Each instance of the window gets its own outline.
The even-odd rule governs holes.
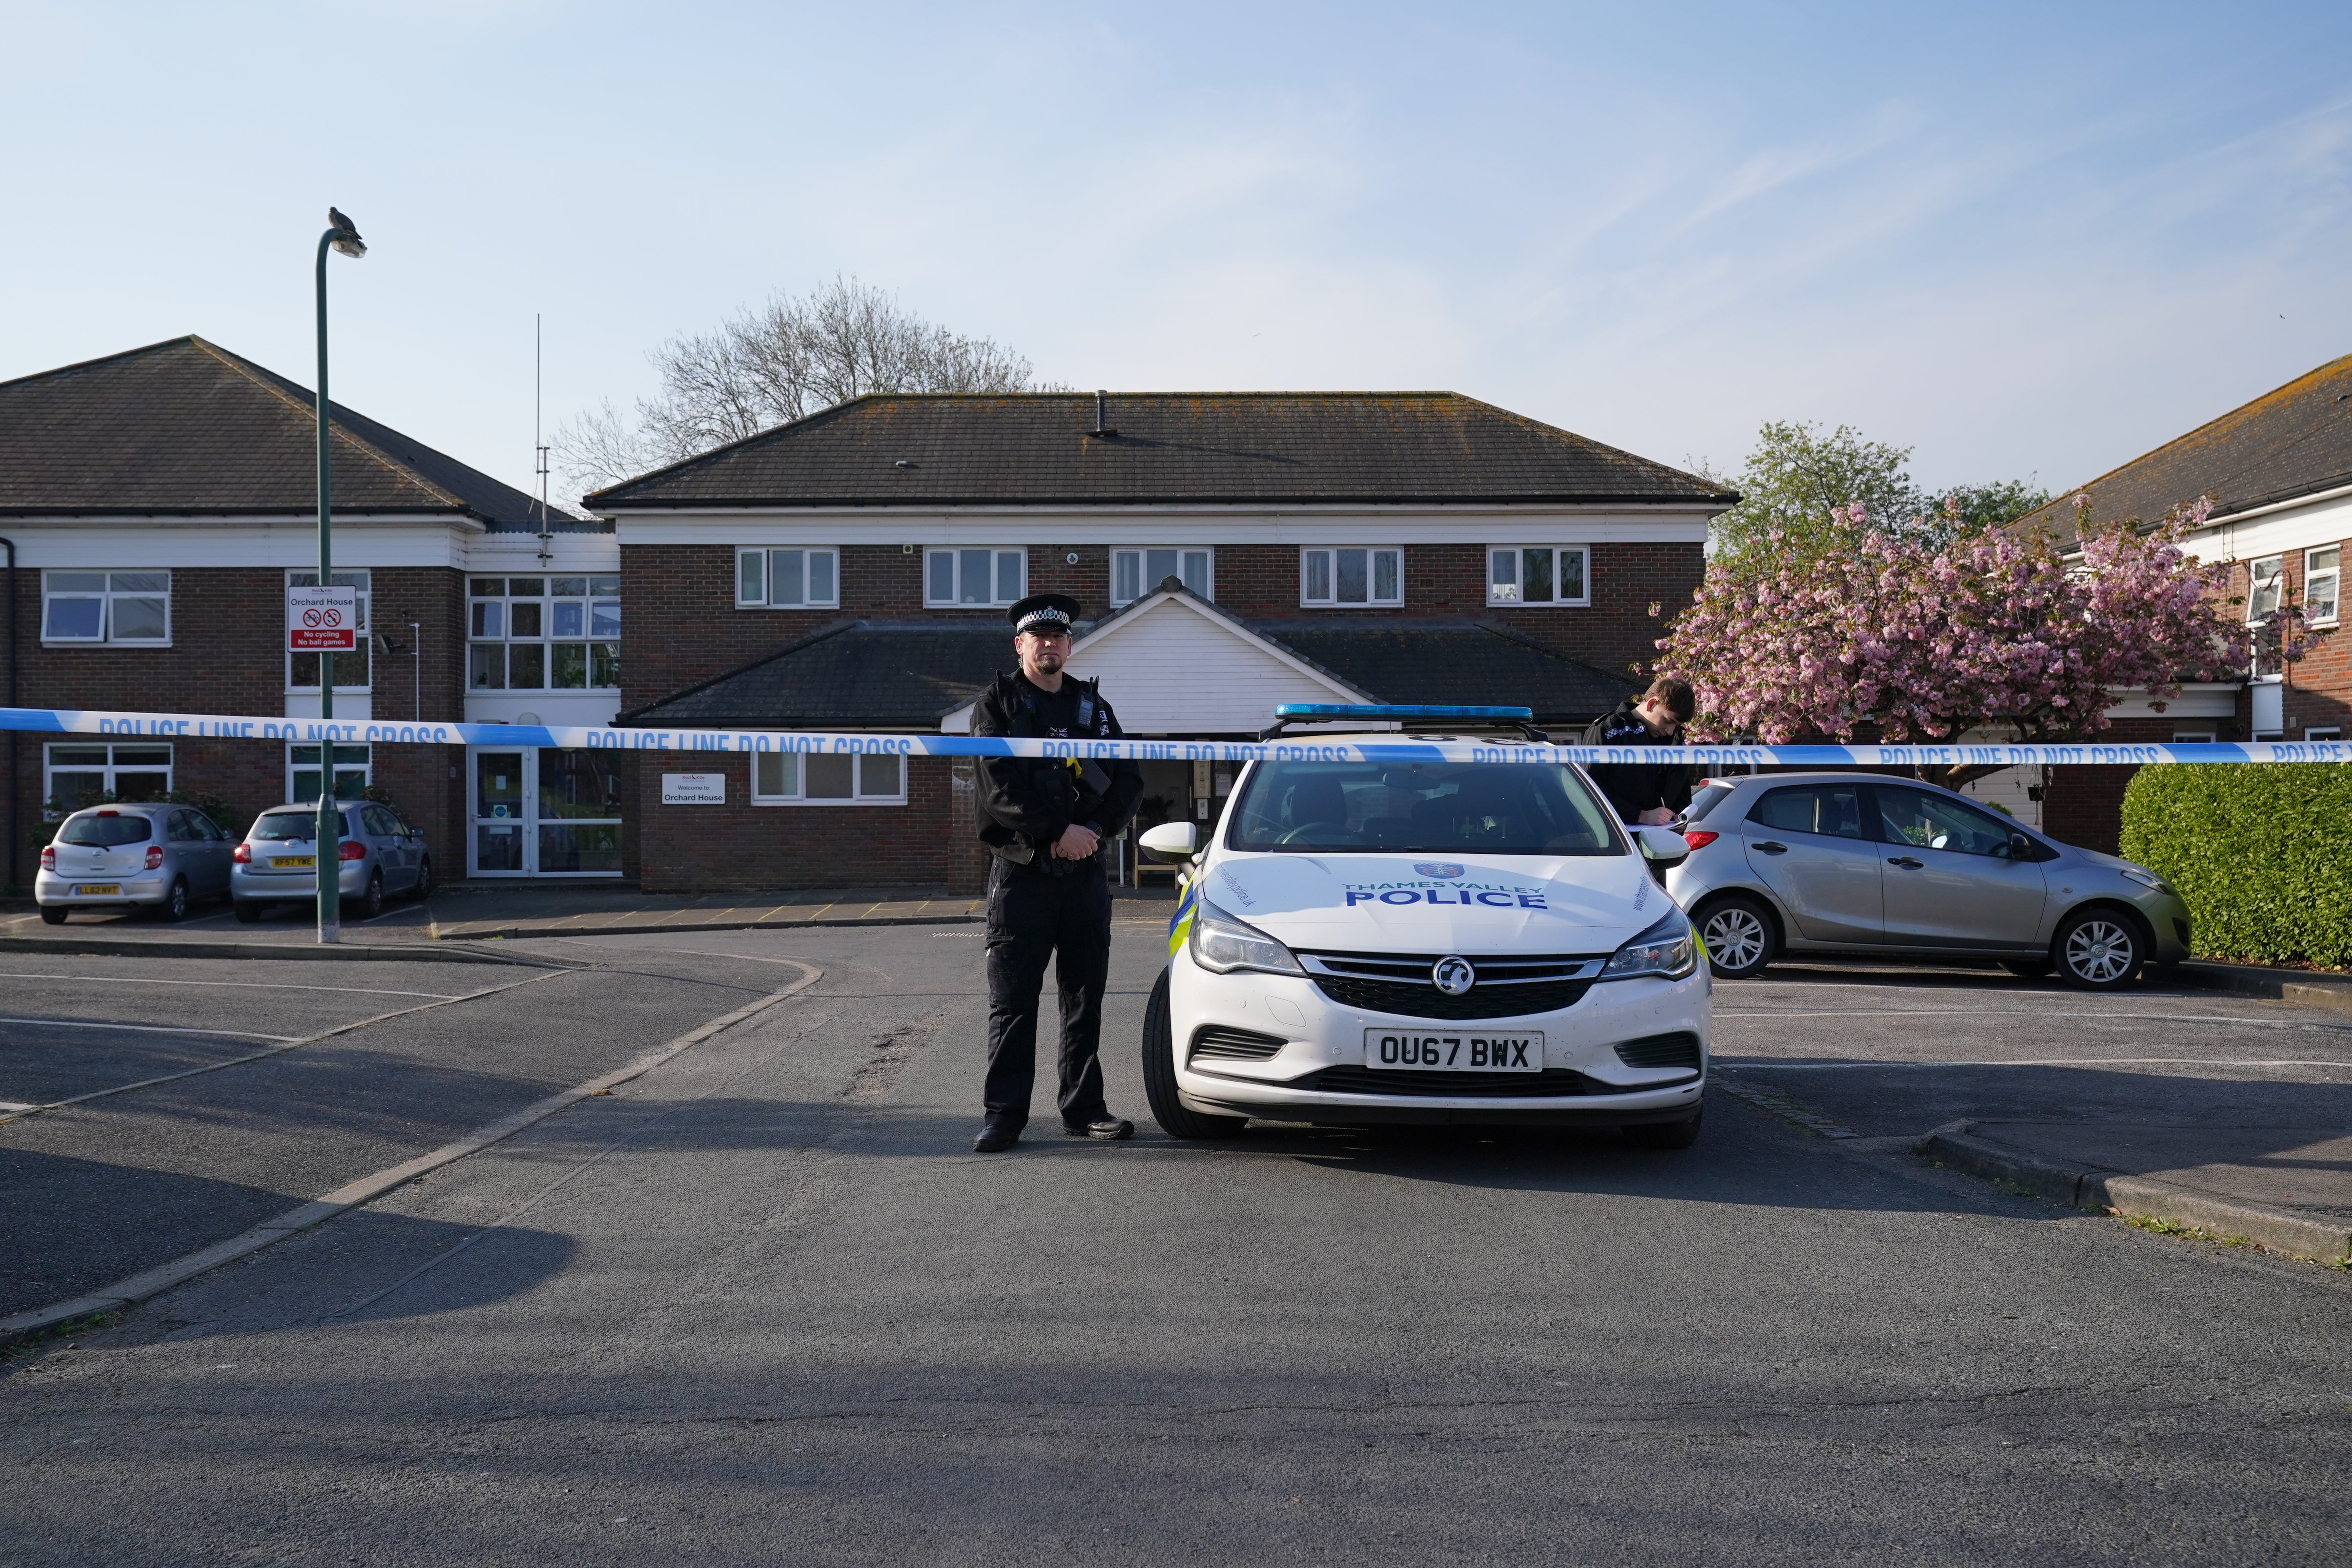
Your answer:
[[[752,772],[752,799],[754,805],[902,805],[907,800],[905,759],[892,753],[778,752],[755,752]]]
[[[131,646],[168,646],[170,642],[170,572],[45,571],[42,639],[52,642],[100,643]]]
[[[331,573],[331,585],[355,589],[358,634],[355,650],[334,654],[335,689],[339,692],[366,693],[371,689],[371,648],[370,627],[371,574],[364,570]],[[317,691],[320,682],[320,654],[289,652],[287,683],[289,691]],[[287,574],[288,587],[313,587],[320,584],[316,571],[297,571]]]
[[[1881,784],[1874,786],[1882,828],[1881,841],[1892,846],[1906,846],[1986,857],[2008,857],[2013,825],[1991,814],[1945,797],[1901,786]]]
[[[2341,739],[2341,726],[2305,728],[2305,738],[2306,742],[2336,741]]]
[[[1111,603],[1115,605],[1129,604],[1156,591],[1166,577],[1178,576],[1187,589],[1203,599],[1213,598],[1212,552],[1209,549],[1139,548],[1113,550],[1111,559]]]
[[[356,799],[372,781],[371,747],[363,745],[337,744],[333,747],[334,798],[344,800]],[[317,802],[320,795],[320,745],[289,745],[287,762],[288,800]]]
[[[1561,546],[1557,547],[1507,547],[1489,550],[1487,602],[1491,605],[1590,605],[1589,547]]]
[[[2251,565],[2250,591],[2248,597],[2248,621],[2253,623],[2263,621],[2279,609],[2282,596],[2284,558],[2279,555],[2254,560]]]
[[[1234,849],[1299,854],[1454,852],[1515,855],[1619,856],[1625,853],[1610,809],[1572,767],[1536,763],[1529,762],[1412,763],[1273,762],[1259,765],[1230,814],[1227,843]],[[1541,907],[1539,892],[1500,890],[1489,872],[1475,871],[1469,883],[1427,884],[1454,890],[1427,894],[1427,902],[1483,903],[1496,909]],[[1401,905],[1423,898],[1394,881],[1377,880],[1346,895],[1349,905],[1372,899]],[[1367,876],[1386,876],[1379,867],[1367,867]]]
[[[747,548],[737,551],[737,607],[825,608],[838,605],[838,552],[833,548],[782,549]]]
[[[925,560],[925,603],[928,607],[1006,606],[1025,596],[1025,549],[939,548],[927,550]]]
[[[1766,829],[1859,839],[1863,837],[1857,789],[1852,785],[1817,785],[1774,789],[1764,794],[1748,814],[1748,820]]]
[[[2175,731],[2171,737],[2171,743],[2212,743],[2215,740],[2215,732],[2211,731]]]
[[[471,578],[467,597],[468,683],[471,689],[617,689],[619,686],[620,582],[618,575]]]
[[[2338,620],[2340,573],[2340,545],[2305,551],[2304,603],[2309,620],[2319,623],[2332,623]]]
[[[48,820],[108,800],[139,801],[157,798],[172,790],[173,748],[168,744],[60,743],[45,747],[44,798]]]
[[[1402,550],[1340,547],[1302,550],[1301,604],[1307,606],[1402,605]]]

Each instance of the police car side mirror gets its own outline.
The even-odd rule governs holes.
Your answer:
[[[1654,865],[1671,866],[1681,863],[1689,854],[1689,845],[1681,834],[1663,826],[1641,826],[1633,830],[1637,845],[1643,857]]]
[[[1139,840],[1139,848],[1152,859],[1165,863],[1179,863],[1192,860],[1197,852],[1199,835],[1193,823],[1164,823],[1145,832]]]

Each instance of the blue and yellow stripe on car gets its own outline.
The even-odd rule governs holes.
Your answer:
[[[1195,886],[1188,883],[1169,927],[1168,950],[1171,959],[1187,940],[1197,905],[1197,890]]]

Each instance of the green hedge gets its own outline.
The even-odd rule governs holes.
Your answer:
[[[2121,854],[2161,873],[2179,889],[2192,910],[2195,953],[2200,957],[2269,963],[2300,961],[2328,966],[2352,965],[2352,850],[2346,835],[2352,823],[2352,764],[2168,764],[2143,767],[2130,781],[2123,807]]]

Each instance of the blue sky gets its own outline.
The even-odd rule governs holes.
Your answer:
[[[311,248],[330,201],[354,216],[373,252],[334,269],[337,397],[517,484],[530,482],[532,313],[546,314],[547,423],[651,389],[646,349],[769,296],[853,273],[941,323],[1014,345],[1046,376],[1091,389],[1451,387],[1664,460],[1736,465],[1764,418],[1840,420],[1916,451],[1914,475],[1929,485],[2038,474],[2051,489],[2083,480],[2352,347],[2352,6],[1810,5],[593,6],[475,0],[475,4],[0,6],[10,57],[0,104],[0,378],[193,331],[309,382]]]

